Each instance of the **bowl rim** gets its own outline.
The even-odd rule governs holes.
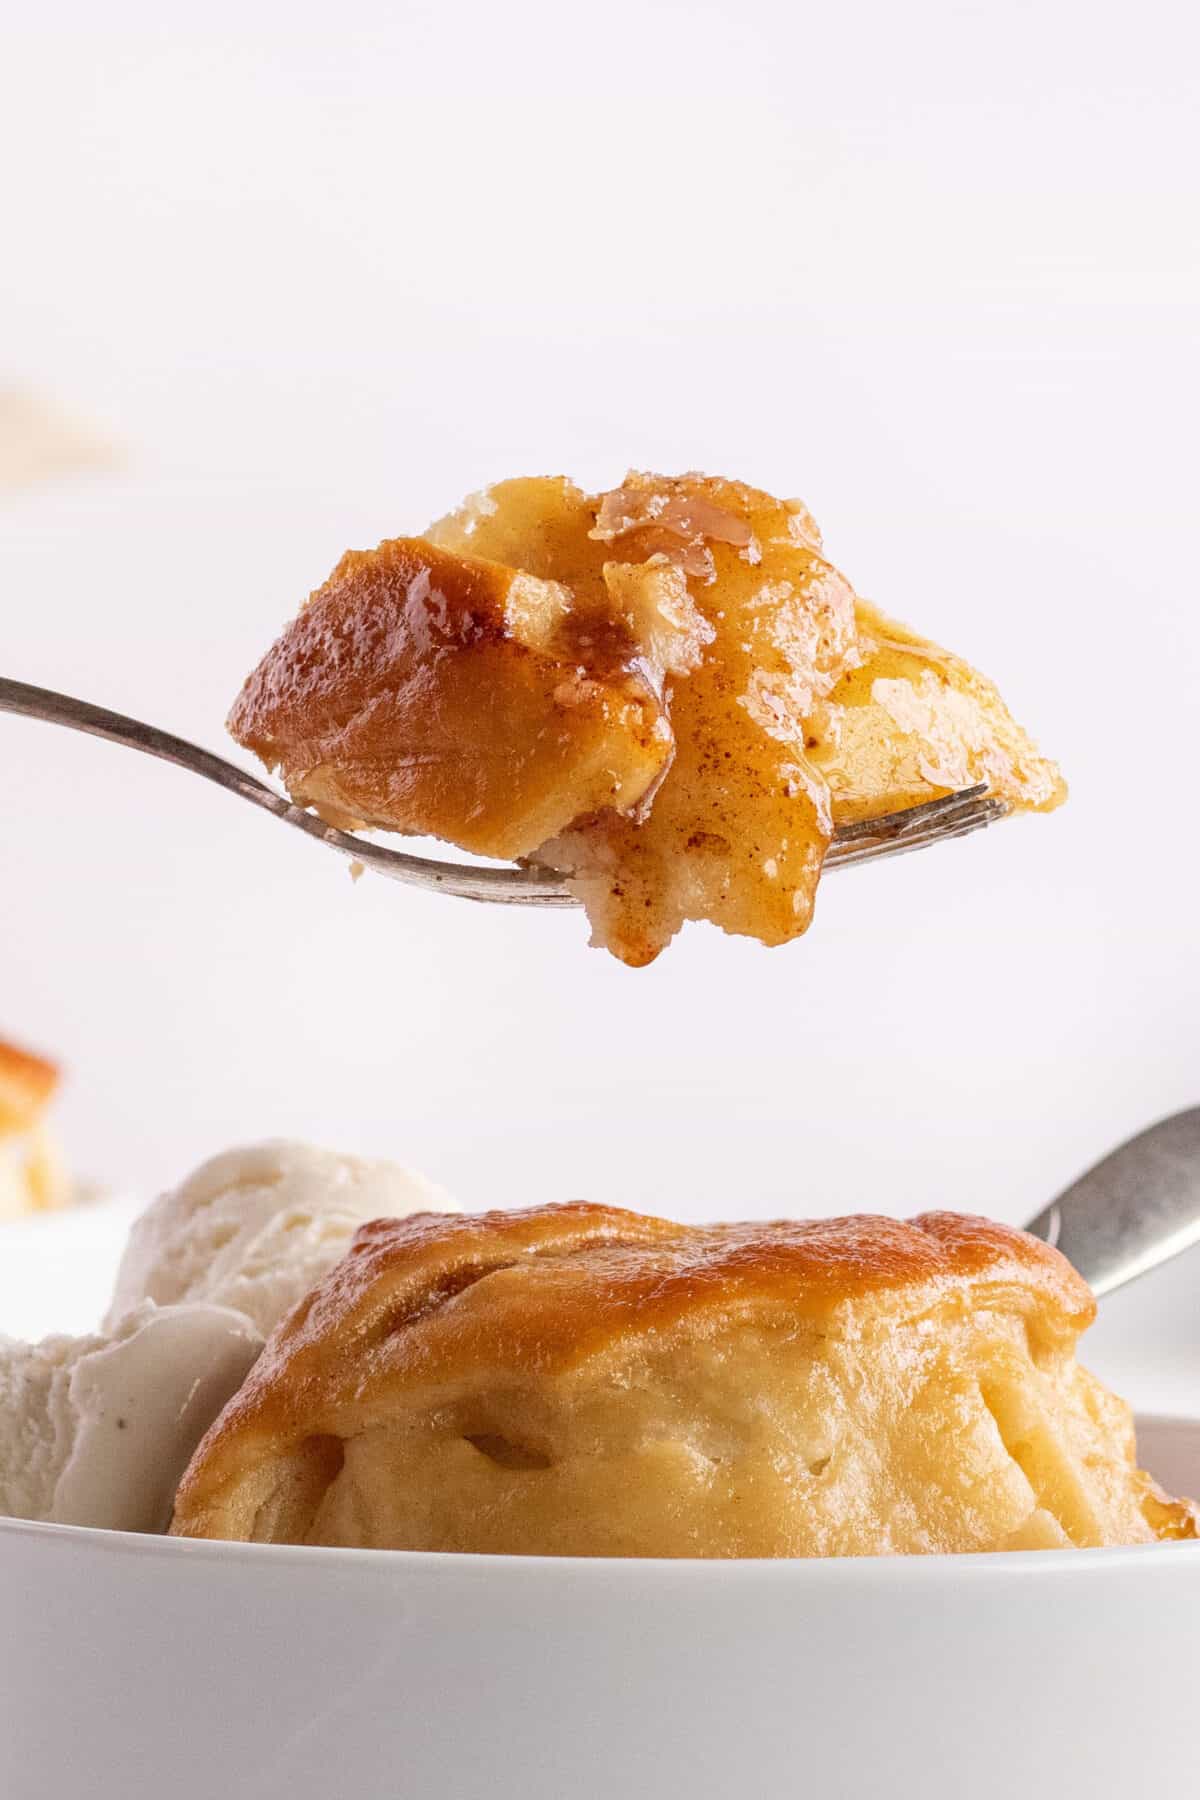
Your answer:
[[[937,1585],[967,1581],[1110,1575],[1136,1564],[1166,1568],[1173,1559],[1200,1551],[1200,1541],[1174,1541],[1094,1548],[799,1558],[664,1558],[510,1555],[272,1544],[186,1538],[0,1517],[0,1548],[6,1539],[109,1556],[277,1570],[290,1564],[373,1576],[430,1573],[491,1581],[568,1580],[636,1582],[639,1577],[721,1585],[742,1580],[808,1586],[831,1582],[848,1586]]]

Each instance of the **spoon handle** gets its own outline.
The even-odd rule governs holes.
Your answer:
[[[1200,1241],[1200,1109],[1184,1110],[1146,1129],[1101,1160],[1026,1225],[1026,1230],[1061,1250],[1099,1297],[1134,1279]]]

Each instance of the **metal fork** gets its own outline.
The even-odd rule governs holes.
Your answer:
[[[194,744],[148,724],[70,696],[0,676],[0,711],[64,726],[142,752],[200,775],[367,869],[403,883],[472,900],[502,904],[565,907],[578,905],[554,871],[522,866],[472,866],[436,860],[381,847],[363,837],[333,828],[242,768]],[[824,867],[836,869],[906,853],[974,832],[1005,816],[1010,808],[980,784],[877,819],[837,828]]]

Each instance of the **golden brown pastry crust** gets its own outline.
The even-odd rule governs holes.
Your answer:
[[[963,663],[860,603],[826,555],[805,507],[722,477],[632,473],[611,491],[590,496],[561,476],[504,481],[431,526],[423,540],[397,540],[365,555],[352,552],[251,677],[229,721],[234,735],[281,771],[294,796],[330,817],[439,836],[485,854],[532,857],[561,874],[588,911],[595,941],[635,967],[651,962],[688,918],[779,945],[806,930],[833,827],[900,809],[982,781],[1013,809],[1050,809],[1064,798],[1062,780],[1010,717],[994,687]]]
[[[45,1110],[59,1083],[60,1071],[55,1064],[31,1052],[0,1041],[0,1221],[63,1206],[72,1198],[72,1188],[57,1145],[44,1124]]]
[[[794,1556],[1145,1541],[1193,1533],[1192,1515],[1136,1471],[1127,1410],[1074,1363],[1074,1339],[1094,1315],[1091,1294],[1058,1253],[1022,1233],[981,1219],[936,1212],[906,1223],[876,1217],[690,1228],[608,1207],[577,1204],[467,1217],[427,1214],[364,1226],[349,1254],[277,1331],[249,1379],[200,1447],[178,1493],[173,1531],[183,1535],[423,1549],[598,1555]]]
[[[369,552],[349,552],[248,678],[229,718],[231,733],[283,776],[294,797],[337,823],[379,825],[450,839],[479,854],[511,858],[531,851],[585,810],[638,803],[669,762],[673,742],[660,692],[639,647],[611,621],[583,631],[562,587],[478,558],[447,553],[422,540],[394,539]]]
[[[0,1040],[0,1135],[28,1131],[36,1125],[59,1083],[60,1072],[56,1064],[9,1043]]]

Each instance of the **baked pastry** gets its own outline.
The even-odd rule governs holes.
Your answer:
[[[36,1054],[0,1040],[0,1220],[65,1205],[71,1197],[71,1187],[58,1149],[45,1124],[45,1112],[60,1080],[57,1066]]]
[[[419,540],[395,539],[369,553],[349,552],[245,686],[230,722],[233,733],[270,763],[280,762],[295,797],[336,823],[396,826],[450,839],[479,854],[511,859],[529,852],[585,811],[634,805],[664,770],[673,746],[665,708],[632,634],[598,620],[594,633],[583,629],[564,587],[480,559],[449,554]]]
[[[694,1227],[581,1203],[475,1216],[419,1215],[364,1225],[349,1253],[277,1329],[250,1377],[202,1442],[177,1493],[172,1531],[179,1536],[445,1551],[614,1556],[789,1557],[1127,1544],[1197,1534],[1193,1507],[1167,1498],[1136,1465],[1129,1411],[1074,1361],[1075,1340],[1095,1312],[1090,1292],[1058,1252],[1021,1232],[980,1219],[936,1212],[906,1223],[876,1217]]]
[[[826,555],[808,509],[731,480],[632,474],[615,490],[590,496],[562,476],[502,482],[415,538],[348,554],[247,680],[229,718],[231,733],[282,775],[294,798],[339,824],[358,823],[444,838],[483,855],[533,858],[561,873],[587,908],[596,941],[632,965],[649,963],[688,918],[780,945],[807,929],[824,855],[835,829],[983,781],[1014,810],[1050,810],[1066,793],[1059,775],[1012,720],[993,686],[964,664],[862,604]]]

